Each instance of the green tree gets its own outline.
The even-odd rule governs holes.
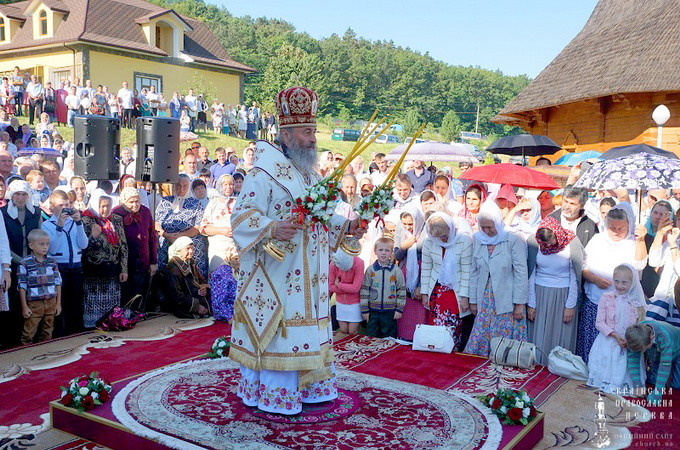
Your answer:
[[[186,93],[190,87],[194,90],[196,95],[203,94],[206,101],[212,102],[212,99],[216,97],[217,90],[214,84],[197,71],[194,71],[191,79],[178,87],[178,92]]]
[[[449,111],[444,115],[440,129],[440,133],[445,140],[449,142],[460,135],[461,129],[461,123],[459,118],[457,114],[453,111]]]
[[[407,111],[401,123],[403,130],[403,134],[406,136],[413,136],[422,124],[422,117],[420,113],[417,109],[414,108]]]

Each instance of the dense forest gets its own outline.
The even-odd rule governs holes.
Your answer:
[[[233,59],[256,68],[258,73],[246,77],[246,101],[257,100],[267,109],[272,108],[274,94],[282,89],[299,83],[315,90],[320,95],[320,113],[346,121],[370,117],[375,108],[380,108],[382,114],[392,114],[408,133],[423,120],[435,126],[446,138],[453,138],[460,130],[475,131],[476,112],[479,106],[479,132],[489,135],[503,135],[518,131],[505,126],[494,124],[489,120],[531,81],[527,76],[505,76],[499,71],[491,71],[476,67],[453,66],[436,60],[427,53],[423,54],[396,45],[390,41],[371,41],[358,36],[349,28],[342,36],[335,34],[320,40],[298,31],[289,23],[278,19],[235,17],[225,8],[209,4],[202,0],[150,0],[150,1],[207,23]]]

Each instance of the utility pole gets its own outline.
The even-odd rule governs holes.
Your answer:
[[[478,101],[477,105],[476,120],[475,129],[475,133],[478,133],[479,118],[480,106]]]

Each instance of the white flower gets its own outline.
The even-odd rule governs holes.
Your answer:
[[[61,398],[63,398],[67,393],[67,391],[62,391],[60,399]]]
[[[500,412],[504,414],[507,413],[507,407],[505,406],[503,406],[500,408]]]
[[[79,392],[79,394],[83,395],[83,396],[88,394],[89,393],[89,389],[86,387],[81,387],[78,392]]]
[[[0,439],[16,439],[26,435],[35,434],[40,433],[41,425],[33,425],[29,423],[24,423],[22,424],[14,424],[10,426],[0,426]]]
[[[83,398],[79,395],[78,395],[74,397],[74,401],[81,401],[82,399]]]
[[[520,409],[524,408],[524,402],[517,401],[514,406],[516,408],[520,408]]]
[[[97,399],[99,396],[100,395],[96,392],[93,392],[91,395],[93,399]]]
[[[218,344],[219,345],[217,346],[222,348],[226,346],[226,342],[222,341]]]
[[[524,393],[523,391],[522,395],[522,399],[525,403],[530,401],[530,398],[525,391]]]
[[[318,197],[318,194],[314,192],[311,192],[309,196],[313,199],[312,200],[316,201]]]
[[[522,410],[523,416],[523,417],[528,418],[530,413],[530,408],[525,408]]]

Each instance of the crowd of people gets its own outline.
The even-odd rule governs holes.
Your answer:
[[[88,114],[119,118],[123,127],[135,128],[136,118],[149,116],[172,117],[181,121],[183,131],[194,132],[200,130],[207,131],[209,123],[216,134],[227,134],[245,139],[249,126],[256,137],[272,140],[277,133],[276,116],[270,112],[262,111],[255,100],[249,106],[242,104],[234,105],[221,103],[217,98],[211,100],[189,88],[186,93],[175,91],[168,98],[152,84],[139,90],[131,88],[126,80],[118,88],[105,85],[94,85],[90,79],[82,82],[80,78],[60,82],[58,86],[53,86],[51,80],[41,84],[37,77],[26,72],[22,73],[20,67],[15,67],[12,73],[4,76],[0,85],[0,107],[8,116],[28,117],[30,127],[36,122],[62,124],[73,128],[73,119],[78,115]],[[44,112],[48,121],[42,121]]]
[[[626,190],[589,192],[569,185],[558,192],[516,189],[511,186],[479,183],[454,178],[451,167],[427,167],[423,161],[412,161],[403,168],[394,185],[395,206],[383,221],[371,221],[357,256],[340,249],[331,255],[328,283],[335,302],[334,317],[342,333],[358,333],[364,323],[367,335],[412,340],[417,324],[445,325],[452,331],[456,350],[487,357],[494,336],[536,343],[538,363],[547,364],[547,355],[558,346],[574,352],[590,365],[589,385],[612,392],[639,387],[645,376],[659,387],[649,397],[658,400],[669,376],[673,387],[680,387],[680,316],[677,303],[680,268],[678,249],[680,190],[648,192],[638,201]],[[11,130],[22,142],[47,139],[66,156],[62,160],[16,157],[6,140],[0,141],[0,253],[6,297],[2,309],[2,346],[6,348],[92,329],[110,309],[140,294],[149,310],[160,309],[184,317],[209,317],[229,322],[233,319],[240,251],[232,236],[231,217],[245,179],[256,164],[256,143],[251,141],[239,156],[234,148],[209,148],[196,141],[183,152],[178,181],[164,197],[134,177],[134,148],[121,151],[121,180],[92,182],[74,174],[69,142],[50,134],[51,112],[36,109],[40,123],[18,126],[18,114],[0,117],[4,137]],[[360,156],[345,167],[338,210],[351,217],[353,208],[385,180],[390,169],[383,153],[374,153],[368,167]],[[342,154],[323,153],[316,170],[323,175],[343,162]],[[639,354],[646,350],[656,364],[646,374]],[[126,120],[128,108],[114,110]],[[105,101],[104,114],[114,113]],[[460,164],[462,173],[471,165]]]

